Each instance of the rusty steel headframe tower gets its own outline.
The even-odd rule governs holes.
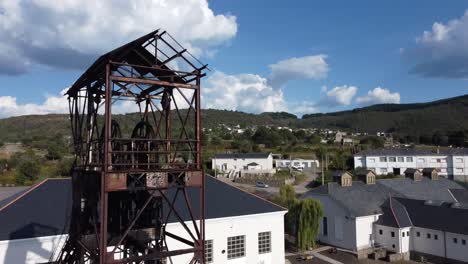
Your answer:
[[[57,263],[171,263],[175,256],[185,255],[188,263],[204,263],[204,232],[205,226],[204,175],[201,164],[200,97],[200,81],[207,67],[195,58],[168,33],[156,30],[101,56],[73,85],[68,91],[71,125],[76,158],[72,173],[73,201],[68,238],[57,259]],[[168,222],[181,224],[183,232],[173,233],[166,229]],[[137,113],[125,116],[112,115],[113,111],[122,111],[122,107]]]

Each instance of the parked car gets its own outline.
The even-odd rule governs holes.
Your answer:
[[[259,181],[257,182],[256,183],[256,187],[263,188],[268,188],[269,187],[266,183]]]

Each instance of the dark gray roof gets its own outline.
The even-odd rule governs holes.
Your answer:
[[[403,172],[406,174],[413,174],[418,171],[420,170],[412,168],[408,168]]]
[[[68,228],[71,203],[71,179],[50,179],[37,186],[25,195],[7,207],[0,211],[0,241],[6,240],[45,236],[63,234],[68,232]],[[286,209],[229,185],[209,176],[206,176],[206,187],[205,191],[206,205],[206,219],[227,217],[275,212],[286,211]],[[186,221],[190,219],[189,213],[184,202],[183,195],[178,195],[175,205],[181,217]],[[194,212],[198,212],[199,208],[198,189],[193,188],[189,188],[188,191],[189,198],[195,196],[198,198],[191,199],[191,204]],[[166,194],[171,201],[174,193],[169,190]],[[173,213],[168,221],[172,222],[177,221]]]
[[[247,164],[247,166],[255,166],[259,165],[259,164],[255,162],[250,162],[252,163]]]
[[[436,149],[427,149],[405,148],[390,148],[386,149],[381,149],[367,150],[359,152],[354,156],[427,156],[438,155]],[[468,155],[468,148],[440,148],[439,151],[439,155]]]
[[[450,191],[457,201],[461,204],[463,204],[468,205],[468,190],[464,189],[450,189]]]
[[[381,208],[383,204],[390,196],[395,197],[403,197],[422,200],[427,200],[455,202],[448,189],[463,189],[463,187],[448,179],[442,178],[436,181],[426,178],[416,182],[411,179],[405,178],[403,179],[397,178],[395,179],[378,179],[375,184],[368,185],[360,181],[353,181],[352,186],[347,187],[343,187],[336,183],[329,183],[314,189],[303,195],[302,198],[308,198],[317,195],[327,195],[348,210],[351,216],[364,216],[368,215],[379,214],[383,212]]]
[[[406,209],[414,226],[431,229],[455,233],[468,235],[468,210],[466,209],[452,208],[450,203],[445,203],[439,206],[431,205],[425,205],[425,201],[403,198],[396,198]]]
[[[398,200],[393,197],[391,197],[383,204],[382,208],[383,214],[379,216],[379,218],[376,223],[381,225],[394,227],[399,228],[411,227],[413,225],[408,213],[406,209]]]
[[[214,158],[221,159],[233,159],[237,158],[244,159],[255,159],[268,158],[270,154],[271,153],[225,153],[221,154],[216,154],[215,153]]]
[[[312,190],[304,194],[301,198],[313,198],[314,194],[323,195],[327,195],[348,210],[348,211],[352,217],[364,216],[378,214],[382,213],[381,207],[390,195],[397,195],[394,191],[381,185],[375,184],[368,185],[359,181],[354,181],[351,186],[343,187],[336,183],[329,183]]]
[[[453,202],[454,201],[448,189],[462,189],[464,188],[455,182],[442,177],[435,181],[428,178],[423,178],[419,181],[415,181],[411,179],[407,178],[387,179],[381,179],[377,181],[377,184],[385,186],[389,188],[403,197],[414,199],[423,200],[437,200],[442,201]]]
[[[30,188],[30,187],[21,186],[19,187],[0,187],[0,208],[7,204],[8,203],[12,200],[19,196]]]

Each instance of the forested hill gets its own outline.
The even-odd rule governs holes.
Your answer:
[[[435,133],[446,135],[450,133],[468,130],[468,95],[426,103],[408,104],[387,104],[377,105],[346,111],[330,113],[305,115],[301,120],[294,115],[285,112],[277,113],[268,112],[260,114],[251,114],[235,111],[204,109],[202,113],[202,125],[206,128],[213,128],[223,124],[230,126],[240,125],[242,127],[265,125],[288,126],[294,128],[309,128],[313,127],[326,128],[335,128],[355,132],[366,132],[371,133],[380,132],[392,132],[401,136],[419,137],[423,136],[430,137]],[[42,141],[46,142],[58,136],[65,136],[70,135],[68,115],[56,115],[24,116],[0,119],[0,142],[13,142],[22,141],[26,143],[30,141],[38,142]],[[131,129],[138,121],[138,115],[133,114],[117,115],[117,119],[124,130]]]
[[[332,127],[350,130],[351,131],[375,133],[376,132],[392,132],[400,134],[423,135],[430,135],[438,131],[444,133],[452,131],[460,131],[468,129],[468,95],[461,96],[425,103],[403,104],[382,104],[346,111],[322,114],[316,114],[304,115],[299,125],[306,127]]]

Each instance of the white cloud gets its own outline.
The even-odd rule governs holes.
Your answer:
[[[425,77],[450,78],[468,78],[468,47],[468,9],[461,18],[449,21],[446,25],[439,22],[434,23],[431,31],[424,31],[422,35],[416,39],[415,47],[407,49],[402,49],[401,52],[406,59],[413,65],[411,72]]]
[[[347,106],[351,104],[352,100],[356,93],[358,89],[357,87],[344,85],[345,86],[338,86],[332,89],[327,91],[324,98],[320,101],[319,105],[324,105],[329,107],[342,106]]]
[[[166,30],[185,46],[198,55],[212,56],[215,52],[217,46],[231,39],[237,32],[236,16],[221,14],[215,14],[208,5],[207,0],[144,0],[120,1],[104,0],[100,1],[90,0],[70,0],[60,1],[38,0],[1,0],[0,5],[0,73],[18,74],[28,71],[32,64],[40,64],[64,68],[80,68],[90,64],[96,56],[153,30],[159,28]]]
[[[36,115],[54,113],[68,113],[68,102],[66,97],[62,96],[65,90],[61,92],[61,95],[54,96],[50,95],[46,96],[45,101],[41,104],[32,104],[34,103],[20,104],[18,103],[16,98],[11,96],[0,96],[0,118],[3,118],[12,116],[29,115],[33,114]]]
[[[269,82],[273,87],[278,88],[282,86],[291,80],[298,79],[321,79],[326,78],[329,70],[329,67],[326,61],[327,56],[322,54],[310,56],[300,57],[295,57],[280,61],[274,64],[269,65],[271,70],[271,74],[269,78]]]
[[[320,111],[320,110],[316,103],[312,102],[303,101],[303,102],[295,104],[294,105],[291,109],[292,112],[300,116],[304,115],[305,114],[316,113]]]
[[[378,87],[377,87],[372,90],[368,91],[367,95],[360,97],[356,98],[356,103],[359,104],[364,105],[381,104],[390,103],[395,104],[399,104],[400,102],[400,94],[397,92],[391,93],[390,90],[384,88]]]
[[[287,107],[281,90],[274,89],[268,85],[267,80],[259,75],[251,74],[228,75],[220,71],[216,71],[206,80],[202,92],[203,107],[207,108],[211,108],[243,111],[257,113],[269,111],[287,111]]]

